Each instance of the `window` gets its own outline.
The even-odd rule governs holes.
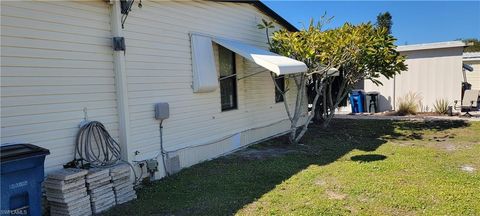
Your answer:
[[[275,77],[275,81],[277,85],[283,93],[284,91],[285,93],[285,84],[284,75],[280,75],[280,76]],[[283,102],[284,100],[283,96],[279,90],[278,90],[276,86],[274,86],[275,88],[275,101],[276,103]]]
[[[235,54],[231,51],[221,46],[218,46],[219,56],[220,81],[221,103],[221,107],[222,111],[232,110],[237,108],[236,70],[235,61]]]

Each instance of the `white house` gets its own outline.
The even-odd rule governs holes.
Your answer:
[[[447,99],[451,105],[456,100],[461,101],[461,96],[462,82],[464,81],[462,69],[462,56],[463,50],[466,45],[460,41],[444,42],[398,46],[397,51],[406,56],[406,63],[408,66],[408,70],[403,72],[392,79],[380,79],[384,86],[377,86],[369,81],[365,81],[364,86],[365,91],[377,91],[380,93],[379,102],[379,110],[383,111],[393,110],[399,105],[395,103],[398,99],[410,92],[419,93],[422,98],[422,107],[423,111],[432,111],[436,100],[441,99]]]
[[[48,148],[51,153],[46,160],[46,172],[58,169],[73,159],[75,139],[80,121],[85,118],[102,122],[122,147],[122,157],[130,162],[151,157],[159,153],[159,121],[154,118],[154,105],[159,102],[168,102],[170,107],[170,118],[164,121],[163,139],[168,158],[178,162],[180,167],[187,167],[232,151],[241,147],[285,132],[289,126],[283,103],[275,95],[275,90],[269,70],[279,74],[289,74],[306,70],[303,63],[266,52],[267,48],[265,32],[255,27],[263,19],[274,21],[276,29],[285,28],[295,32],[294,27],[259,1],[141,1],[142,7],[137,6],[136,0],[127,16],[122,13],[120,1],[87,1],[1,1],[1,143],[25,142]],[[126,51],[113,51],[112,37],[124,37]],[[165,175],[161,168],[158,177]],[[287,101],[294,101],[292,97],[287,97]],[[121,22],[125,19],[124,29]]]
[[[479,90],[480,88],[480,52],[466,52],[464,53],[463,54],[463,63],[468,65],[474,70],[472,71],[465,72],[465,73],[468,84],[469,82],[472,86],[470,88]]]

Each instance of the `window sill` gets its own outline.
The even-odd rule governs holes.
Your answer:
[[[235,108],[222,109],[221,111],[222,113],[225,112],[236,110],[238,110],[238,107],[233,107]]]

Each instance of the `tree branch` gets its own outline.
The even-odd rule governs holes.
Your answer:
[[[288,103],[285,92],[281,90],[280,86],[279,88],[277,81],[276,83],[275,75],[272,73],[270,73],[271,77],[276,89],[280,92],[284,100],[283,100],[286,112],[287,112],[287,115],[290,121],[292,121],[292,119],[288,104]]]

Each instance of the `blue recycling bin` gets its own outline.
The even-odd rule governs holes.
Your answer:
[[[350,102],[352,110],[352,113],[361,113],[365,112],[365,106],[364,108],[365,100],[365,94],[363,90],[352,90],[352,91],[350,95]]]
[[[0,146],[1,180],[1,215],[33,215],[31,216],[41,215],[41,184],[44,178],[44,162],[46,155],[50,154],[49,150],[30,144],[14,144],[14,145]]]

